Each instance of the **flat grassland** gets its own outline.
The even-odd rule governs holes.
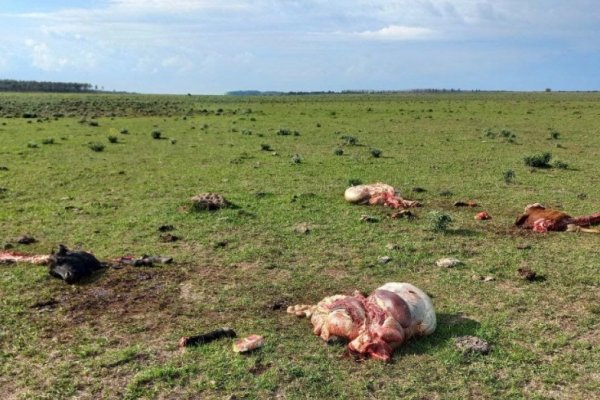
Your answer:
[[[454,94],[354,95],[267,97],[0,94],[0,243],[30,233],[38,242],[15,250],[47,254],[60,243],[93,252],[99,259],[110,260],[125,255],[159,254],[175,257],[174,265],[109,269],[84,284],[70,286],[48,275],[46,268],[26,264],[0,265],[0,399],[122,398],[283,399],[510,399],[591,399],[600,391],[600,236],[574,233],[539,234],[515,229],[513,222],[527,204],[537,202],[578,215],[600,212],[600,93],[458,93]],[[343,344],[328,345],[312,334],[310,322],[285,314],[286,305],[315,303],[329,294],[371,290],[388,281],[410,281],[431,295],[438,314],[438,330],[430,337],[412,340],[394,353],[393,362],[359,361],[348,355]],[[389,219],[390,208],[348,205],[341,196],[351,180],[387,183],[399,188],[404,197],[422,201],[414,219]],[[178,337],[205,332],[229,325],[241,336],[257,333],[266,338],[265,347],[244,357],[232,352],[230,338],[182,351],[177,348]],[[212,212],[189,212],[189,197],[208,191],[220,193],[239,207]],[[489,355],[462,354],[454,346],[453,337],[474,334],[492,343]],[[550,168],[530,168],[522,159],[547,152],[561,162]],[[447,213],[454,221],[446,232],[433,232],[429,212]],[[460,258],[465,264],[449,269],[437,267],[434,260],[447,256]],[[173,225],[178,242],[161,242],[159,225]],[[518,267],[532,268],[541,278],[530,283],[516,276]],[[473,199],[480,208],[454,208],[454,201]],[[485,210],[494,217],[489,221],[474,221],[474,213]],[[359,221],[364,213],[379,219],[375,224]],[[297,234],[295,226],[305,223],[311,230]],[[104,145],[103,151],[92,151],[90,142]],[[382,255],[392,257],[387,265],[377,262]]]

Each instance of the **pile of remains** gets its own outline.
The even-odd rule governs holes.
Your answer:
[[[529,204],[525,209],[524,214],[518,217],[515,224],[523,229],[530,229],[536,232],[542,233],[550,231],[580,231],[594,233],[600,233],[600,231],[593,229],[586,229],[585,227],[600,223],[600,213],[591,214],[587,216],[573,217],[563,212],[551,209],[547,209],[539,203]]]
[[[215,193],[210,192],[206,193],[203,193],[195,196],[190,199],[192,203],[192,209],[196,211],[200,211],[207,210],[211,211],[232,206],[232,204],[221,195]]]
[[[395,188],[389,185],[382,183],[374,183],[376,184],[359,185],[350,187],[345,191],[344,196],[347,202],[358,204],[383,205],[393,208],[407,208],[422,205],[417,201],[412,201],[403,199]]]
[[[337,338],[349,341],[348,348],[353,352],[389,362],[393,350],[414,336],[424,336],[433,333],[436,327],[436,315],[430,298],[423,291],[409,283],[391,282],[380,287],[367,297],[358,292],[351,295],[336,295],[325,298],[315,305],[298,305],[289,307],[287,312],[301,317],[305,316],[311,319],[314,333],[326,341]]]

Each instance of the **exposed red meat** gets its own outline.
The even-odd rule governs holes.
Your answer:
[[[474,218],[477,220],[488,220],[492,218],[486,211],[484,211],[477,214],[476,214]]]
[[[347,189],[344,195],[346,200],[351,203],[377,205],[384,205],[393,208],[407,208],[421,205],[418,201],[412,201],[403,199],[394,187],[381,183],[372,184],[353,186]]]
[[[357,292],[352,295],[336,295],[324,298],[316,305],[298,305],[287,308],[288,313],[311,318],[314,333],[326,341],[336,338],[344,339],[349,342],[348,347],[351,351],[385,361],[390,361],[393,350],[414,336],[432,334],[436,327],[436,318],[431,299],[423,291],[408,283],[391,282],[384,285],[367,297]]]
[[[517,218],[515,225],[525,229],[530,229],[536,232],[543,233],[550,231],[566,231],[570,226],[586,227],[600,223],[600,213],[591,214],[587,216],[573,217],[563,212],[546,208],[538,203],[527,205],[523,214]],[[582,231],[588,231],[592,232],[594,230],[579,229]]]

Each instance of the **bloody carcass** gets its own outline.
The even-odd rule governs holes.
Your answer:
[[[514,224],[521,228],[526,229],[530,229],[536,232],[542,233],[550,231],[580,231],[594,233],[600,233],[600,231],[593,229],[588,229],[589,226],[600,223],[600,213],[591,214],[587,216],[573,217],[563,212],[556,210],[546,208],[538,202],[527,206],[522,215],[517,218]]]
[[[409,283],[390,282],[380,287],[367,297],[358,292],[351,295],[337,295],[326,297],[315,305],[298,305],[289,307],[287,312],[301,317],[310,317],[314,333],[327,342],[336,338],[347,340],[350,351],[384,361],[390,361],[393,350],[414,336],[424,336],[433,333],[436,327],[436,316],[431,299],[420,289]]]
[[[347,189],[344,194],[345,200],[351,203],[359,204],[384,205],[393,208],[407,208],[421,205],[418,201],[414,201],[403,199],[395,188],[389,185],[382,183],[376,183],[370,184],[352,186]]]
[[[49,262],[50,255],[35,255],[13,251],[0,251],[0,264],[4,263],[8,264],[20,262],[25,262],[38,265],[45,265]]]

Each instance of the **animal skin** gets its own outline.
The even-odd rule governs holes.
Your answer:
[[[92,254],[82,251],[71,251],[62,245],[59,245],[59,250],[49,257],[49,274],[57,278],[62,279],[67,283],[71,284],[75,283],[91,275],[104,267]]]
[[[573,217],[566,213],[557,210],[547,209],[539,203],[535,203],[527,206],[523,214],[516,219],[515,224],[523,229],[529,229],[541,233],[551,231],[577,231],[598,233],[593,229],[588,229],[584,228],[595,224],[600,223],[600,213],[591,214],[587,216]],[[579,226],[579,229],[574,228]]]
[[[390,282],[380,287],[367,297],[357,292],[352,295],[337,295],[326,297],[315,305],[297,305],[288,308],[287,312],[302,317],[310,317],[314,333],[326,341],[337,339],[347,340],[350,351],[384,361],[389,361],[394,350],[413,336],[424,336],[433,333],[436,327],[436,315],[430,298],[423,291],[409,283]]]

